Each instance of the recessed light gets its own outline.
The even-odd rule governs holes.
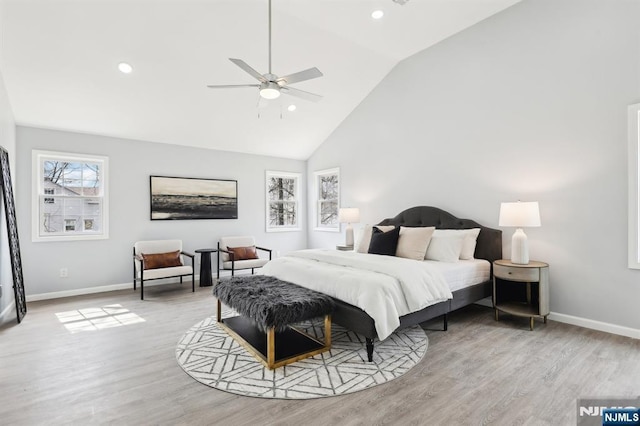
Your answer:
[[[372,12],[371,16],[372,18],[377,20],[382,18],[384,16],[384,12],[381,10],[376,10]]]
[[[118,64],[118,69],[123,73],[128,74],[132,72],[133,71],[133,67],[129,64],[125,62],[122,62]]]
[[[288,109],[288,111],[292,112],[296,110],[297,109],[296,105],[292,104],[290,105],[289,105],[287,109]]]

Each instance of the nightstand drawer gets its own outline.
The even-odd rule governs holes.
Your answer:
[[[498,265],[494,265],[494,273],[495,277],[510,280],[517,281],[532,282],[536,282],[540,281],[540,272],[539,268],[522,268]]]

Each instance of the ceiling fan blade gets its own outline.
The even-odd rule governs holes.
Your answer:
[[[267,79],[257,71],[251,67],[245,62],[244,61],[239,59],[229,58],[230,62],[231,61],[246,72],[261,82],[267,82]]]
[[[242,84],[238,85],[207,85],[208,88],[218,89],[219,88],[231,88],[256,87],[260,87],[260,85],[258,84]]]
[[[282,83],[287,85],[298,82],[312,79],[317,78],[323,76],[322,72],[321,72],[315,67],[309,69],[292,74],[287,76],[281,77],[276,80],[279,83],[284,82]]]
[[[281,88],[282,93],[297,97],[314,102],[319,102],[322,98],[322,96],[316,94],[293,88],[286,86]]]

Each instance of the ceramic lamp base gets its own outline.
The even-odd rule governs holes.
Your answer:
[[[529,256],[527,236],[521,228],[517,228],[512,237],[512,241],[511,262],[515,264],[529,264]]]
[[[345,245],[348,246],[353,246],[354,244],[354,235],[353,228],[349,222],[345,230]]]

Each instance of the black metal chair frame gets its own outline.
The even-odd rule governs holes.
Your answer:
[[[217,244],[217,280],[221,279],[220,278],[220,251],[228,254],[232,263],[231,276],[233,277],[235,273],[235,267],[234,252],[220,248],[220,241]],[[268,252],[269,256],[269,260],[272,260],[272,251],[273,250],[257,246],[256,245],[256,249]],[[251,268],[251,274],[253,275],[256,268]],[[222,270],[228,270],[227,268]],[[248,268],[242,268],[245,269],[250,269]]]
[[[136,255],[134,246],[133,251],[133,288],[135,292],[137,285],[138,278],[137,280],[136,266],[135,262],[140,260],[140,276],[141,300],[144,300],[144,258],[140,255]],[[194,261],[195,255],[187,252],[181,251],[180,254],[190,258],[191,259],[192,273],[190,274],[185,274],[156,278],[146,279],[146,281],[179,277],[181,285],[183,282],[183,277],[191,275],[192,281],[192,292],[195,292],[195,265]]]

